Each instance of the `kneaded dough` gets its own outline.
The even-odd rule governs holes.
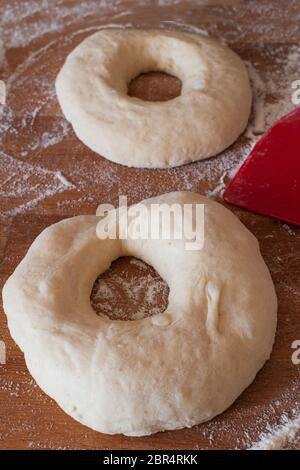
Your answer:
[[[221,205],[194,193],[175,192],[144,201],[149,210],[151,203],[205,204],[205,242],[201,251],[185,251],[185,240],[100,240],[96,235],[97,216],[80,216],[64,220],[44,230],[33,243],[25,257],[3,287],[3,300],[11,335],[23,351],[29,370],[41,388],[49,395],[72,417],[97,431],[139,436],[161,431],[187,427],[209,420],[226,409],[253,380],[256,374],[270,356],[276,327],[277,300],[270,274],[261,256],[257,240],[230,211]],[[134,256],[153,266],[169,285],[168,307],[163,313],[135,321],[116,321],[95,313],[90,305],[90,295],[94,281],[118,256]]]
[[[57,77],[56,88],[58,99],[65,116],[71,123],[78,138],[94,151],[112,161],[129,166],[162,168],[176,166],[214,156],[232,144],[246,127],[251,109],[251,91],[247,71],[242,61],[233,51],[211,39],[198,35],[184,32],[122,29],[100,31],[84,40],[68,57]],[[163,71],[182,79],[182,95],[166,102],[150,102],[127,96],[128,85],[133,78],[150,71]]]

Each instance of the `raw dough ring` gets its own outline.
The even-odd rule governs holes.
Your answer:
[[[146,200],[149,209],[149,203],[205,203],[205,243],[202,251],[185,251],[185,241],[153,240],[100,240],[96,235],[96,225],[99,220],[97,216],[83,216],[66,219],[44,230],[33,243],[24,259],[4,286],[3,294],[4,306],[12,336],[24,352],[27,366],[41,388],[56,401],[70,415],[82,423],[98,431],[131,435],[145,435],[158,431],[189,427],[212,418],[226,409],[251,382],[271,353],[276,325],[276,296],[269,272],[260,254],[257,240],[228,209],[195,193],[177,192]],[[170,289],[167,309],[164,313],[134,321],[118,321],[96,315],[90,304],[90,294],[95,278],[108,268],[114,259],[130,254],[152,265],[168,283]]]
[[[134,167],[172,167],[210,157],[217,154],[232,144],[244,130],[248,121],[251,105],[251,92],[248,75],[245,66],[238,56],[228,48],[208,38],[190,33],[166,31],[124,30],[101,30],[84,40],[68,57],[57,78],[56,85],[57,95],[64,114],[71,123],[78,138],[94,151],[115,162]],[[163,71],[182,79],[182,95],[168,102],[148,102],[126,95],[129,82],[141,73],[158,70]]]

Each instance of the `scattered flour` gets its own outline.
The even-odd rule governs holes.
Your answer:
[[[251,446],[248,450],[279,450],[285,447],[287,444],[292,443],[297,436],[300,431],[300,414],[295,418],[290,419],[285,413],[281,418],[282,424],[270,429],[269,432],[261,434],[259,441]]]
[[[56,170],[55,175],[57,178],[65,187],[70,188],[74,188],[74,185],[69,181],[67,179],[61,172],[62,171],[57,171]]]
[[[178,29],[192,33],[199,34],[205,36],[209,36],[209,35],[208,31],[195,25],[189,24],[187,23],[174,20],[165,20],[161,23],[160,27],[163,28],[166,26],[167,28],[172,29],[173,26],[176,29]]]
[[[35,207],[40,201],[53,195],[62,192],[67,188],[71,188],[71,183],[68,182],[59,171],[52,171],[39,166],[34,166],[25,161],[19,160],[0,151],[0,197],[6,200],[6,210],[1,213],[1,217],[9,216],[13,216]]]
[[[4,67],[5,63],[5,49],[3,41],[0,38],[0,70]]]
[[[5,105],[6,99],[6,86],[4,81],[0,80],[0,105]]]
[[[167,305],[168,287],[166,283],[154,272],[149,273],[147,265],[138,259],[131,258],[129,262],[135,269],[134,273],[130,275],[126,266],[119,272],[114,272],[114,266],[113,264],[104,276],[104,280],[102,276],[96,281],[94,286],[91,301],[95,311],[99,314],[103,314],[114,320],[137,320],[163,312]],[[160,297],[162,305],[156,300]]]

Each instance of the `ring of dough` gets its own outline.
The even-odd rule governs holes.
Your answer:
[[[269,272],[260,254],[257,240],[232,213],[221,205],[194,193],[177,192],[144,201],[148,211],[151,204],[205,204],[205,240],[203,248],[197,251],[186,251],[184,240],[100,240],[96,235],[97,216],[80,216],[64,220],[44,230],[33,243],[25,257],[5,285],[3,292],[4,306],[12,336],[24,352],[27,366],[40,387],[49,395],[70,415],[82,423],[98,431],[131,435],[146,435],[158,431],[189,427],[207,420],[224,411],[251,382],[271,353],[276,325],[276,296]],[[135,321],[110,320],[106,315],[96,315],[90,304],[90,295],[94,281],[100,272],[104,272],[117,257],[132,255],[152,265],[169,285],[168,307],[165,312]]]
[[[129,166],[140,167],[172,167],[214,156],[232,144],[246,127],[251,109],[251,91],[247,71],[241,59],[230,49],[208,38],[190,33],[165,31],[123,30],[101,30],[86,39],[71,52],[57,77],[56,84],[57,96],[64,114],[71,123],[78,138],[94,151],[112,161]],[[179,78],[183,84],[181,96],[166,102],[150,102],[127,96],[128,85],[137,75],[151,71],[163,71]]]

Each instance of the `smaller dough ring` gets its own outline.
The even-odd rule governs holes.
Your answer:
[[[98,431],[131,435],[146,435],[158,431],[189,427],[212,418],[226,409],[251,382],[270,354],[275,335],[277,302],[272,280],[259,251],[257,240],[228,209],[195,193],[177,192],[144,201],[149,210],[151,204],[205,204],[205,240],[203,248],[197,251],[185,251],[185,240],[101,240],[95,235],[99,216],[80,216],[64,220],[44,230],[33,243],[25,257],[4,286],[3,299],[11,335],[24,352],[27,366],[40,387],[49,395],[70,415],[82,423]],[[169,285],[168,307],[163,313],[133,321],[110,320],[106,315],[96,315],[91,306],[90,295],[93,284],[99,273],[105,271],[117,257],[132,255],[153,266]]]
[[[78,138],[94,151],[112,161],[129,166],[140,167],[172,167],[214,156],[232,144],[246,127],[251,109],[251,90],[246,69],[242,61],[233,51],[211,39],[191,33],[166,31],[126,30],[101,30],[86,39],[70,53],[56,80],[57,96],[65,116],[71,123]],[[127,95],[128,83],[140,74],[152,71],[164,71],[182,80],[182,94],[174,99],[166,102],[147,102]]]

